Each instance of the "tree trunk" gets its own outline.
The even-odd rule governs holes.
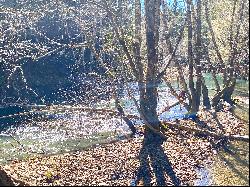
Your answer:
[[[198,106],[197,108],[198,102],[197,98],[198,98],[194,84],[194,79],[193,81],[194,76],[193,73],[194,69],[193,58],[193,47],[192,43],[193,33],[192,23],[191,12],[191,4],[192,4],[191,0],[187,0],[187,13],[188,31],[188,54],[189,72],[189,87],[191,94],[192,97],[190,103],[191,107],[190,112],[197,112],[198,110]]]
[[[10,177],[7,175],[5,171],[0,168],[0,186],[15,186]]]
[[[208,1],[204,1],[205,3],[205,12],[206,20],[208,24],[208,28],[211,34],[212,40],[216,54],[218,58],[220,64],[223,65],[224,63],[223,58],[222,60],[222,56],[219,50],[219,48],[217,44],[215,35],[213,29],[210,19],[208,9]]]
[[[224,99],[222,100],[226,99],[225,101],[229,102],[230,104],[232,100],[231,97],[235,87],[236,81],[236,79],[233,79],[231,83],[227,86],[226,84],[226,87],[225,87],[213,97],[212,102],[212,106],[216,108],[217,107],[220,100],[220,99]]]
[[[160,123],[156,110],[157,106],[157,100],[158,96],[157,89],[157,83],[156,79],[157,73],[158,57],[157,50],[159,31],[159,26],[155,26],[160,23],[157,22],[158,18],[156,18],[158,14],[159,8],[160,4],[157,2],[161,0],[154,1],[156,0],[145,0],[145,5],[146,27],[146,33],[147,55],[147,62],[146,83],[146,87],[145,98],[142,102],[141,105],[143,108],[143,112],[149,124],[151,124],[154,128],[159,129]]]
[[[141,17],[141,1],[139,0],[135,0],[135,33],[134,38],[135,36],[135,41],[133,45],[133,51],[135,59],[135,63],[136,67],[138,70],[138,82],[140,98],[141,103],[140,104],[141,106],[139,107],[143,107],[143,105],[145,97],[145,87],[144,76],[143,65],[141,61],[141,22],[142,22]]]
[[[222,97],[224,101],[225,101],[232,105],[233,104],[234,104],[233,100],[232,99],[232,95],[234,91],[236,83],[236,79],[235,77],[232,81],[231,85],[227,88],[225,92],[224,92]]]
[[[28,186],[30,185],[26,183],[16,179],[15,178],[8,175],[1,167],[0,165],[0,186]]]
[[[202,44],[201,27],[202,27],[201,22],[201,0],[197,0],[197,18],[196,23],[197,21],[196,38],[196,46],[195,44],[196,58],[195,60],[196,64],[196,72],[197,76],[196,87],[196,93],[197,99],[196,97],[197,107],[196,105],[197,110],[199,110],[201,94],[202,79],[201,64],[200,62],[202,57]]]
[[[214,66],[212,64],[209,53],[208,48],[207,46],[203,45],[204,49],[205,47],[206,53],[206,58],[210,67],[209,67],[211,70],[212,77],[214,81],[217,93],[218,92],[220,91],[220,86],[216,76],[216,70]]]
[[[208,109],[212,108],[211,107],[210,99],[209,99],[207,86],[206,86],[204,78],[203,77],[202,84],[202,88],[203,102],[203,106],[204,106]]]
[[[139,158],[140,162],[140,166],[137,173],[137,178],[136,183],[142,179],[145,186],[150,185],[152,178],[150,170],[150,160],[154,173],[156,177],[156,181],[158,185],[166,185],[166,180],[164,175],[165,171],[170,177],[175,185],[180,185],[180,181],[176,176],[166,155],[163,150],[161,146],[165,139],[159,136],[161,124],[156,110],[157,108],[157,101],[158,97],[157,86],[157,74],[158,56],[157,51],[159,32],[159,22],[160,0],[145,0],[145,6],[146,29],[147,59],[146,82],[145,96],[140,98],[140,106],[139,110],[140,114],[143,119],[144,123],[147,124],[144,132],[144,136],[143,145],[140,152]]]
[[[220,87],[215,73],[215,72],[214,68],[211,73],[214,81],[215,83],[217,93],[218,92],[220,91]]]

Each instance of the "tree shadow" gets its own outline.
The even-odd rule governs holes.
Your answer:
[[[15,185],[12,180],[10,176],[3,170],[0,168],[0,186],[15,186]]]
[[[236,108],[236,107],[246,112],[250,111],[249,110],[249,109],[241,105],[241,104],[236,103],[233,105],[236,105],[232,107],[235,108]]]
[[[25,182],[19,180],[12,177],[5,172],[1,167],[0,165],[0,186],[31,186]]]
[[[248,153],[250,152],[243,149],[238,149],[233,146],[230,142],[225,142],[225,141],[221,143],[222,142],[216,144],[215,142],[210,139],[211,140],[209,140],[212,145],[212,147],[219,151],[217,156],[225,165],[225,166],[229,169],[240,178],[247,183],[249,180],[245,175],[244,171],[239,169],[238,166],[244,167],[248,167],[249,169],[249,162],[246,157],[246,159],[242,159],[239,154],[239,151],[242,151],[246,153]]]
[[[243,159],[240,157],[239,152],[234,151],[235,149],[234,150],[234,145],[233,145],[229,143],[229,145],[223,145],[223,147],[222,147],[224,151],[232,157],[235,161],[244,166],[249,166],[249,160]],[[245,152],[247,152],[246,149]]]
[[[232,107],[232,115],[238,119],[239,119],[246,123],[249,123],[249,116],[248,119],[243,118],[243,117],[236,113],[236,108],[240,109],[242,111],[240,113],[244,114],[245,112],[246,115],[249,114],[249,108],[246,108],[238,104],[234,104],[236,105]]]
[[[239,177],[246,182],[249,182],[249,177],[245,176],[245,174],[240,170],[236,167],[235,168],[235,163],[234,163],[221,154],[219,154],[219,158],[235,173]]]
[[[225,130],[223,126],[220,122],[218,118],[217,113],[215,112],[208,111],[212,116],[220,130],[224,133],[225,133]]]
[[[196,124],[200,127],[203,128],[204,128],[212,132],[215,132],[215,129],[212,128],[207,124],[208,123],[204,121],[199,119],[198,117],[197,119],[195,119]]]
[[[148,186],[152,185],[153,174],[154,175],[156,179],[156,184],[159,186],[166,186],[166,181],[165,174],[167,174],[170,178],[175,186],[180,186],[181,182],[179,178],[177,177],[169,160],[162,147],[163,140],[162,142],[161,142],[153,140],[154,141],[148,141],[144,138],[142,147],[140,151],[139,156],[140,165],[137,171],[136,176],[136,184],[137,184],[141,181],[142,181],[144,186]],[[150,168],[152,168],[152,172],[151,170]]]

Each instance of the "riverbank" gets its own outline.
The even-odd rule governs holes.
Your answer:
[[[136,137],[136,138],[121,140],[113,143],[96,146],[88,149],[50,156],[38,156],[30,157],[25,160],[12,162],[3,166],[4,170],[11,176],[29,185],[110,185],[114,186],[119,185],[129,185],[135,177],[136,170],[139,166],[139,152],[142,145],[143,137]],[[183,185],[194,185],[198,178],[197,169],[207,165],[211,165],[216,158],[222,145],[222,141],[217,141],[212,138],[198,138],[184,131],[173,130],[168,129],[168,140],[163,145],[164,150],[168,157],[177,175],[181,180]],[[200,114],[200,119],[203,123],[203,128],[207,128],[218,133],[224,133],[230,135],[243,135],[247,134],[246,129],[247,123],[235,117],[231,112],[224,110],[215,114],[214,111],[202,111]],[[192,127],[197,126],[192,120],[179,120],[180,124]],[[167,185],[173,184],[167,176]],[[157,185],[154,178],[152,185]],[[247,178],[250,179],[248,174]]]
[[[218,153],[216,158],[212,165],[209,169],[213,180],[211,184],[217,186],[249,186],[249,142],[234,141],[227,144],[227,146],[223,146]],[[237,105],[233,109],[233,115],[238,118],[243,120],[247,124],[249,124],[249,98],[239,97],[237,101]],[[249,125],[246,125],[245,131],[246,135],[249,135]]]

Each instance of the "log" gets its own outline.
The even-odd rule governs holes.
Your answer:
[[[171,128],[176,128],[180,130],[184,130],[191,133],[196,133],[200,135],[204,135],[216,138],[217,139],[226,139],[236,141],[240,141],[249,142],[249,136],[247,135],[231,135],[217,134],[213,132],[206,130],[205,130],[194,128],[189,127],[174,123],[167,122],[163,121],[162,124],[166,125]],[[167,129],[163,126],[162,126],[164,130],[165,132],[166,130]]]
[[[172,108],[178,105],[179,103],[180,105],[180,101],[178,101],[170,106],[165,107],[161,112],[160,110],[160,114],[164,113],[164,112],[168,111]]]

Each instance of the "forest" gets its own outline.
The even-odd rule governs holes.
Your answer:
[[[249,186],[249,1],[245,0],[0,0],[0,186],[132,186],[211,186],[216,185]]]

